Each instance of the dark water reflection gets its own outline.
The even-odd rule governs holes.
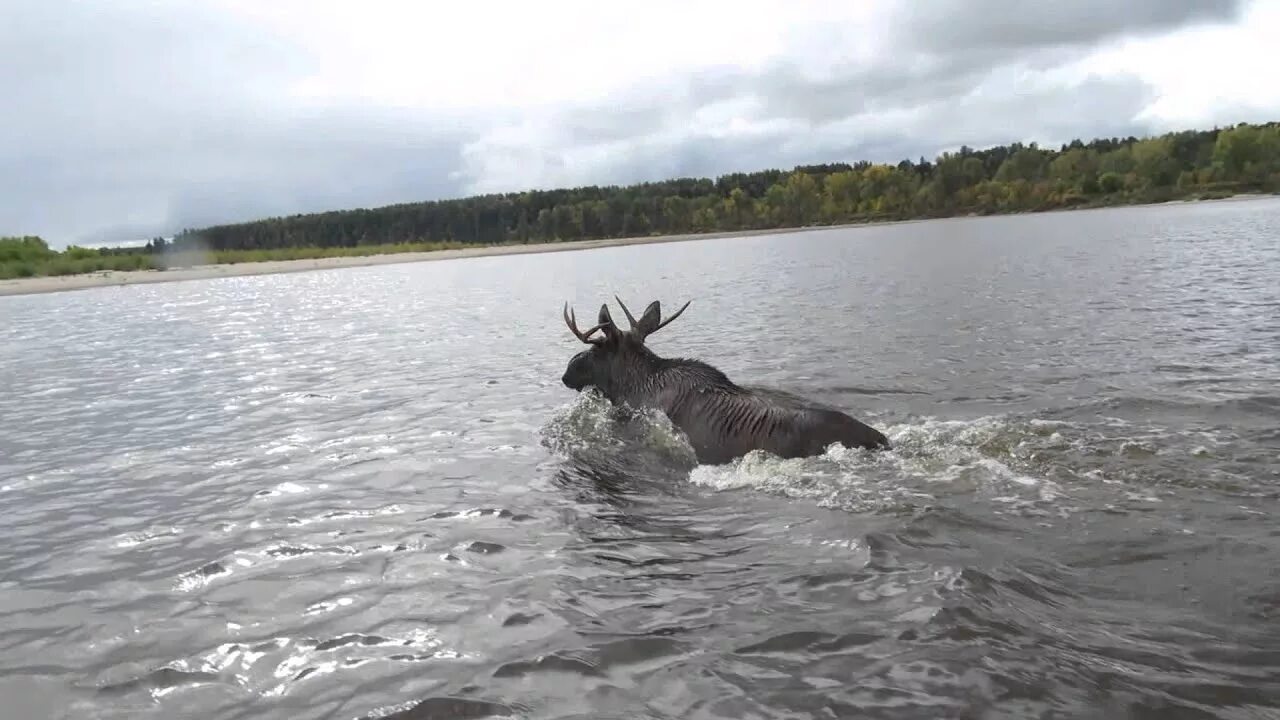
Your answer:
[[[1280,433],[1280,201],[1255,201],[927,223],[657,246],[94,290],[0,300],[0,504],[0,702],[13,717],[394,718],[1105,717],[1263,718],[1280,713],[1280,530]],[[587,315],[616,291],[631,302],[695,300],[687,314],[652,341],[658,352],[706,357],[739,379],[836,403],[888,432],[896,450],[879,456],[837,449],[820,458],[786,462],[753,457],[723,468],[703,468],[664,423],[568,393],[557,380],[575,346],[557,315],[565,298]]]

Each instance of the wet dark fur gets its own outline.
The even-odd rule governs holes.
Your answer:
[[[701,464],[722,464],[758,448],[787,459],[821,454],[833,442],[852,448],[888,449],[890,443],[882,433],[844,413],[780,393],[750,389],[735,384],[720,370],[700,360],[659,357],[644,345],[644,337],[658,327],[659,305],[654,301],[629,332],[614,327],[606,306],[601,307],[600,324],[605,339],[572,357],[561,380],[567,387],[580,391],[592,385],[613,403],[661,410],[687,436]]]

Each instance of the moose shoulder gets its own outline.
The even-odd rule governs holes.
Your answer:
[[[888,439],[879,431],[837,410],[804,403],[797,399],[738,386],[717,368],[698,360],[660,357],[645,346],[646,338],[677,318],[689,306],[688,302],[666,320],[661,320],[660,302],[651,302],[637,321],[622,302],[614,296],[630,323],[630,330],[620,330],[612,320],[606,303],[601,306],[597,324],[585,331],[579,330],[573,312],[565,303],[564,320],[575,336],[590,347],[571,358],[561,381],[576,392],[592,385],[613,403],[661,410],[688,438],[701,464],[722,464],[758,448],[786,459],[820,454],[834,442],[851,448],[888,449]]]

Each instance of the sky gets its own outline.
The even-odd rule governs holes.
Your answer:
[[[52,246],[125,243],[207,225],[281,215],[539,188],[633,182],[820,163],[932,158],[942,151],[1020,141],[1047,144],[1280,119],[1280,84],[1267,80],[1267,67],[1280,67],[1280,0],[1062,0],[1044,3],[1009,0],[876,0],[599,3],[583,1],[245,0],[0,0],[0,180],[0,235],[40,234]]]

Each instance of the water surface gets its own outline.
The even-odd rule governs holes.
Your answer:
[[[1075,717],[1262,718],[1280,713],[1280,242],[1280,200],[1259,200],[979,219],[124,287],[0,299],[0,702],[13,717],[175,718],[805,718]],[[661,421],[568,392],[558,378],[578,345],[558,317],[566,299],[587,319],[616,292],[636,310],[654,299],[691,308],[649,342],[659,354],[703,357],[739,380],[821,398],[886,431],[896,450],[876,455],[836,447],[822,457],[790,462],[754,456],[725,467],[697,467],[684,441]]]

